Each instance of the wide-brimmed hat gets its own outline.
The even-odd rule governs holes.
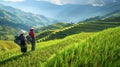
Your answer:
[[[20,34],[25,34],[27,32],[24,30],[20,30]]]

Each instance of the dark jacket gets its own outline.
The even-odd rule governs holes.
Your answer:
[[[21,48],[27,47],[26,41],[26,37],[22,34],[18,37],[20,37],[20,42]]]

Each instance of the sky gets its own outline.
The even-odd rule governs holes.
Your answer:
[[[37,1],[46,1],[56,4],[60,5],[63,4],[87,4],[95,2],[97,0],[34,0]],[[26,0],[3,0],[4,1],[15,2],[19,2],[28,1]],[[97,1],[101,1],[103,0],[99,0]]]
[[[36,1],[45,1],[50,2],[54,4],[60,5],[69,4],[78,4],[83,5],[90,4],[94,6],[100,6],[105,4],[104,1],[105,0],[33,0]],[[28,0],[2,0],[5,1],[13,2],[17,2],[30,1]],[[116,0],[112,0],[114,1]]]
[[[4,1],[15,2],[21,2],[25,0],[2,0]]]

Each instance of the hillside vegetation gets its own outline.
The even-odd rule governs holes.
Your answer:
[[[8,51],[13,49],[18,48],[18,44],[17,46],[13,41],[8,41],[0,40],[0,53],[3,52]]]
[[[49,29],[48,27],[48,29],[44,31],[44,30],[40,33],[37,35],[37,40],[40,41],[46,41],[50,40],[63,38],[67,36],[83,32],[96,32],[101,31],[108,28],[112,28],[115,27],[120,26],[120,18],[119,20],[120,16],[120,10],[115,10],[117,11],[111,12],[102,16],[98,16],[91,18],[85,20],[85,21],[77,23],[78,24],[72,24],[67,27],[67,26],[64,27],[60,29],[61,28],[57,29],[59,30],[53,29],[50,28],[55,28],[53,24],[53,26],[51,25]],[[56,28],[58,26],[60,26],[56,24]],[[45,37],[44,35],[45,33]]]
[[[63,29],[67,27],[73,26],[75,24],[71,23],[60,22],[55,24],[54,24],[43,27],[39,28],[38,28],[34,31],[38,33],[37,34],[36,38],[39,39],[47,36],[52,33],[60,30],[61,29]],[[40,32],[40,33],[39,34],[39,32]]]
[[[46,42],[37,43],[36,51],[32,52],[30,52],[29,53],[30,49],[28,49],[28,53],[24,56],[23,54],[22,56],[19,50],[20,49],[13,50],[15,51],[6,52],[5,54],[1,54],[0,59],[0,66],[5,67],[12,66],[10,67],[15,67],[19,65],[21,67],[27,67],[25,66],[30,67],[35,67],[33,66],[38,67],[41,65],[42,65],[42,67],[44,66],[43,63],[44,62],[48,60],[48,58],[55,54],[59,51],[66,49],[71,45],[74,43],[79,42],[80,42],[86,38],[87,38],[94,33],[82,33],[80,34],[79,34],[67,37],[67,38],[59,40],[54,40]],[[74,39],[75,38],[77,39]]]
[[[13,40],[14,38],[14,36],[12,36],[17,34],[19,30],[11,27],[5,26],[0,26],[0,40]]]
[[[109,29],[95,34],[97,35],[90,37],[85,40],[81,42],[77,42],[76,44],[73,44],[73,47],[69,48],[70,49],[64,51],[64,52],[57,54],[55,57],[48,61],[46,67],[118,67],[120,66],[119,61],[120,63],[120,43],[119,45],[120,40],[119,35],[120,37],[119,31],[120,33],[120,27],[116,27],[118,28]],[[74,46],[76,46],[77,44],[77,47]]]
[[[41,38],[37,41],[46,41],[54,39],[58,39],[63,38],[67,36],[79,33],[84,32],[97,32],[105,29],[114,27],[119,26],[120,26],[120,22],[113,22],[99,21],[92,21],[90,22],[84,23],[80,23],[69,27],[58,30],[55,30],[48,33],[48,31],[51,31],[49,30],[45,31],[37,35],[37,37]],[[46,34],[44,37],[43,34]]]
[[[30,52],[29,53],[30,49],[28,49],[28,53],[25,55],[21,55],[21,54],[18,48],[13,51],[8,52],[1,54],[0,59],[0,66],[3,67],[15,67],[19,65],[21,67],[56,67],[79,67],[77,66],[83,67],[87,66],[96,67],[108,67],[106,66],[113,67],[119,67],[120,58],[120,54],[119,49],[120,51],[120,46],[119,44],[120,38],[117,38],[120,36],[119,31],[120,31],[120,27],[115,27],[117,28],[113,28],[105,30],[101,32],[87,33],[80,33],[75,35],[69,36],[63,39],[58,40],[54,40],[38,43],[37,44],[36,51],[32,52]]]
[[[42,27],[38,28],[35,30],[37,33],[47,30],[56,30],[60,29],[71,26],[74,24],[72,23],[67,23],[63,22],[60,22],[53,24]]]

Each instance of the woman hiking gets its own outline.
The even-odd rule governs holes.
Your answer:
[[[20,37],[19,35],[20,41],[21,51],[24,55],[27,51],[27,46],[25,34],[27,32],[23,30],[20,31]]]
[[[31,37],[31,45],[32,43],[31,51],[34,51],[35,49],[35,35],[34,28],[30,28],[29,36]]]

